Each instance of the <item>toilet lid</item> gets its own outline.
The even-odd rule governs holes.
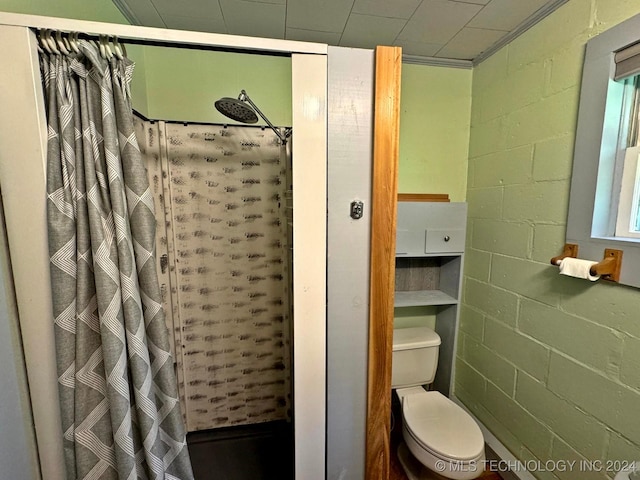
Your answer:
[[[402,407],[405,425],[415,438],[423,447],[437,456],[462,461],[469,461],[478,457],[484,449],[484,439],[476,422],[459,406],[438,392],[425,392],[405,396]]]

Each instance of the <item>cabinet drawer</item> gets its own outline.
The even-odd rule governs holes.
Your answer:
[[[464,229],[427,229],[425,237],[425,253],[446,253],[463,252],[465,243],[465,233]]]
[[[424,235],[422,231],[410,230],[402,230],[398,229],[396,237],[396,255],[421,255],[422,244],[424,240]]]

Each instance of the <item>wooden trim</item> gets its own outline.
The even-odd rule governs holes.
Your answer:
[[[391,391],[391,364],[392,356],[396,218],[399,147],[400,92],[402,51],[400,47],[377,47],[375,63],[374,144],[372,199],[369,341],[366,456],[366,479],[385,480],[389,479]]]
[[[402,193],[398,193],[397,197],[398,201],[425,202],[450,202],[449,194],[422,194]]]

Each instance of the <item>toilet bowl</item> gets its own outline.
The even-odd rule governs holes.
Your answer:
[[[478,425],[468,413],[448,398],[437,391],[427,391],[422,387],[433,382],[437,366],[440,337],[430,329],[425,327],[394,330],[392,377],[392,385],[402,404],[402,430],[404,442],[398,449],[399,460],[410,480],[418,480],[438,478],[448,478],[456,480],[469,480],[479,477],[483,471],[485,457],[483,436]]]
[[[402,402],[402,415],[403,419],[402,432],[407,449],[421,465],[445,478],[464,480],[477,478],[483,472],[484,454],[484,439],[478,426],[466,411],[438,392],[424,390],[421,386],[396,391]],[[435,477],[410,460],[404,452],[398,454],[405,470],[411,470],[410,480],[419,480]]]

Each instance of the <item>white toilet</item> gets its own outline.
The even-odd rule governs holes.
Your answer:
[[[403,425],[402,430],[405,443],[401,444],[398,450],[399,459],[410,480],[419,480],[445,477],[452,479],[467,480],[477,478],[482,474],[485,457],[483,436],[478,425],[467,412],[439,392],[425,390],[422,386],[433,382],[437,366],[439,348],[441,340],[437,333],[426,327],[394,329],[392,367],[392,388],[396,390],[402,406]]]

